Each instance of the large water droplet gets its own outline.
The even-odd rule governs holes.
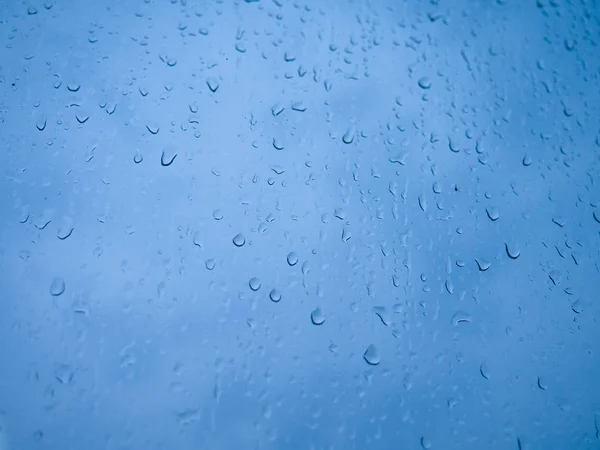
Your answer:
[[[513,242],[505,242],[505,249],[508,256],[512,259],[517,259],[520,255],[520,249],[517,243]]]
[[[486,212],[490,220],[494,221],[498,220],[499,216],[499,213],[497,208],[495,207],[488,207],[487,209],[486,207]]]
[[[290,252],[287,256],[287,263],[291,266],[295,266],[298,262],[298,257],[296,253],[294,252]]]
[[[59,277],[55,277],[52,281],[50,287],[50,294],[53,296],[59,296],[63,294],[66,288],[64,279],[63,279]]]
[[[317,308],[311,312],[311,320],[313,324],[318,326],[323,324],[325,321],[325,317],[322,312],[321,308]]]
[[[240,247],[241,247],[246,243],[244,235],[241,233],[239,233],[233,237],[232,241],[235,246]]]
[[[374,346],[376,345],[371,344],[367,348],[363,355],[363,359],[370,365],[378,365],[380,362],[380,355],[378,349]]]
[[[275,302],[279,302],[281,299],[281,295],[279,291],[277,289],[273,288],[270,292],[269,297],[271,301]]]
[[[173,163],[177,156],[177,154],[175,150],[171,148],[164,149],[161,155],[161,165],[165,167],[169,166]]]
[[[252,291],[257,291],[261,288],[261,284],[258,278],[254,277],[249,280],[249,286]]]

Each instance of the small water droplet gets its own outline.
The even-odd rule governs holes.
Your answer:
[[[270,291],[269,296],[270,300],[274,302],[278,302],[281,300],[281,296],[280,292],[276,289],[274,288]]]
[[[275,149],[278,150],[283,150],[284,148],[284,144],[277,138],[273,138],[272,144]]]
[[[325,322],[325,318],[320,308],[317,308],[311,312],[311,320],[313,324],[318,326],[323,324]]]
[[[283,112],[285,108],[284,107],[281,103],[275,103],[277,104],[273,105],[271,109],[272,113],[273,116],[277,116]]]
[[[143,156],[137,149],[136,152],[133,158],[134,163],[137,164],[141,163],[143,160]]]
[[[261,284],[258,278],[254,277],[249,280],[249,286],[252,291],[257,291],[261,288]]]
[[[166,148],[168,149],[163,150],[161,156],[161,165],[164,167],[170,166],[173,163],[177,156],[177,154],[175,150],[171,148]]]
[[[53,296],[59,296],[63,294],[65,290],[66,286],[65,285],[64,279],[63,279],[59,277],[55,277],[52,281],[50,287],[50,294]]]
[[[475,258],[475,260],[478,266],[480,272],[481,271],[486,271],[490,268],[491,264],[490,262],[484,259],[479,258]]]
[[[224,216],[223,215],[220,209],[217,209],[213,211],[213,219],[216,220],[222,220]]]
[[[66,240],[67,238],[71,236],[72,232],[74,231],[74,227],[68,225],[64,225],[58,230],[57,235],[58,239],[62,240]]]
[[[596,222],[600,223],[600,211],[594,211],[593,213],[593,217]]]
[[[372,344],[370,344],[367,348],[363,355],[363,359],[370,365],[378,365],[380,362],[380,355],[378,349]]]
[[[451,280],[446,280],[445,285],[445,287],[447,291],[449,294],[453,294],[454,290],[454,288],[453,284]]]
[[[547,388],[547,386],[543,380],[539,377],[537,379],[537,384],[539,388],[539,389],[544,390],[548,389]]]
[[[201,242],[201,233],[197,231],[198,232],[195,232],[192,239],[194,245],[200,248],[202,247]]]
[[[552,218],[553,223],[554,223],[560,227],[562,227],[561,228],[565,226],[567,222],[567,219],[562,216],[556,216]]]
[[[342,240],[343,242],[347,242],[352,236],[351,231],[345,228],[342,231]]]
[[[306,107],[303,102],[296,102],[292,104],[291,108],[293,111],[300,112],[305,112],[307,108]]]
[[[159,131],[159,127],[155,124],[146,124],[146,127],[149,132],[154,135],[156,135]]]
[[[39,131],[43,131],[46,127],[46,125],[47,123],[45,118],[40,118],[36,123],[36,127]]]
[[[80,88],[80,84],[74,83],[68,83],[67,85],[67,89],[71,92],[77,92]]]
[[[424,437],[422,436],[420,441],[422,449],[428,450],[432,448],[432,445],[430,441]]]
[[[37,8],[31,5],[27,7],[27,14],[30,15],[34,15],[38,13],[38,12]]]
[[[74,378],[75,374],[73,367],[67,364],[61,364],[56,366],[54,372],[55,377],[58,382],[62,384],[68,384],[72,382]]]
[[[287,261],[288,265],[293,266],[295,266],[298,262],[298,257],[296,253],[294,252],[289,252],[287,256]]]
[[[490,220],[494,221],[498,220],[499,216],[499,213],[497,208],[495,207],[488,207],[487,209],[486,207],[486,212]]]
[[[457,326],[460,324],[469,323],[473,322],[472,321],[472,317],[467,313],[463,311],[458,311],[452,316],[451,321],[452,325]]]
[[[242,233],[238,233],[238,234],[234,236],[232,240],[233,244],[237,247],[241,247],[245,245],[246,242],[245,239],[244,235]]]
[[[215,260],[211,258],[212,259],[207,259],[205,263],[205,266],[207,270],[211,270],[212,271],[215,267]]]
[[[439,194],[442,192],[442,188],[439,182],[437,182],[437,181],[433,183],[432,189],[435,194]]]
[[[522,160],[523,167],[524,166],[530,166],[532,164],[532,160],[530,156],[529,155],[525,155]]]

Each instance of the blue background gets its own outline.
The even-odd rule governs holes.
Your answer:
[[[596,1],[311,1],[132,1],[0,1],[0,449],[530,449],[600,449],[600,282],[600,7]],[[319,307],[324,323],[314,326],[310,314]],[[362,357],[369,347],[376,355],[372,366]],[[293,251],[299,260],[293,267],[286,260]],[[232,241],[241,232],[244,246]]]

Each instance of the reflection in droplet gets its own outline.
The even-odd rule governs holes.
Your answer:
[[[295,266],[298,262],[298,257],[296,253],[294,252],[289,252],[287,256],[287,261],[288,265],[293,266]]]
[[[50,287],[50,294],[53,296],[59,296],[63,294],[66,288],[64,279],[63,279],[59,277],[55,277],[52,281]]]
[[[233,244],[237,247],[241,247],[246,243],[244,235],[242,233],[238,233],[238,234],[234,236],[232,240]]]
[[[363,359],[370,365],[378,365],[380,362],[380,355],[378,349],[372,344],[370,344],[367,348],[363,355]]]
[[[270,300],[274,302],[278,302],[281,300],[281,296],[280,292],[276,289],[274,288],[270,291],[269,296]]]
[[[313,324],[318,326],[321,325],[325,322],[325,318],[320,308],[317,308],[311,312],[311,320]]]
[[[249,286],[252,291],[257,291],[261,288],[261,284],[258,278],[254,277],[249,280]]]

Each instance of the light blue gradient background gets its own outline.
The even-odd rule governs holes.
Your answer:
[[[600,201],[600,7],[598,2],[530,1],[219,1],[0,1],[0,449],[315,449],[418,449],[429,441],[432,449],[519,449],[600,449],[600,298]],[[379,349],[381,364],[369,367],[361,356],[371,343]],[[66,292],[54,298],[48,289],[56,276],[65,279]],[[522,255],[514,261],[505,253],[505,241],[518,243]],[[327,321],[317,328],[309,317],[320,306]],[[169,168],[159,163],[164,150],[178,154]],[[457,311],[472,317],[472,323],[451,324]],[[490,261],[490,270],[479,272],[474,257]],[[74,226],[72,236],[58,240],[58,229]],[[282,292],[279,304],[268,300],[272,287]],[[247,238],[241,249],[231,243],[238,232]],[[500,219],[491,222],[485,211],[496,206]],[[386,307],[386,327],[372,309]],[[346,146],[341,138],[352,127],[355,140]],[[293,250],[300,262],[291,268],[285,258]],[[256,293],[247,284],[253,276],[263,284]],[[418,87],[422,76],[432,81],[428,91]],[[207,89],[208,80],[219,80],[216,93]],[[278,103],[286,109],[275,117],[271,108]],[[304,113],[291,109],[294,102],[304,103]],[[449,151],[449,138],[460,152]],[[275,150],[274,138],[286,148]],[[136,150],[144,160],[135,165]]]

